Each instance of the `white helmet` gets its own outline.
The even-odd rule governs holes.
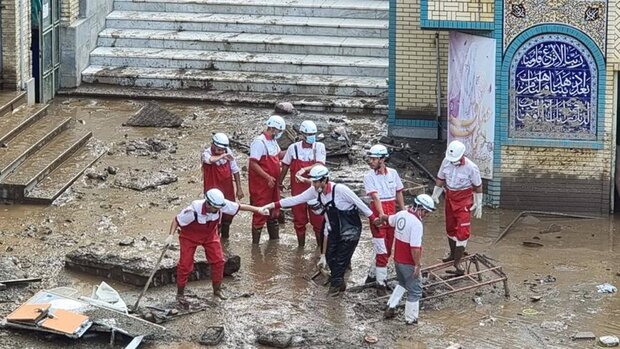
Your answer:
[[[281,116],[277,115],[274,115],[270,116],[266,123],[267,127],[271,127],[275,128],[280,131],[284,131],[286,125],[284,120]]]
[[[229,140],[227,136],[223,133],[215,133],[212,138],[213,144],[218,147],[223,148],[227,148],[229,145]]]
[[[205,194],[205,198],[208,204],[213,207],[218,208],[223,208],[225,205],[225,199],[224,195],[220,190],[216,188],[213,188],[208,190]]]
[[[300,126],[300,132],[304,134],[316,134],[317,132],[317,128],[316,124],[312,121],[308,120],[306,120],[302,122]]]
[[[387,149],[384,145],[378,144],[374,145],[373,145],[367,153],[368,157],[380,158],[384,158],[388,156],[388,151]]]
[[[433,200],[430,195],[424,194],[420,194],[414,198],[414,204],[420,207],[429,212],[431,212],[435,210],[435,204]]]
[[[329,171],[325,166],[321,165],[313,166],[309,173],[309,178],[313,181],[320,181],[324,179],[329,178]]]
[[[458,161],[462,158],[464,154],[466,149],[465,145],[461,142],[457,140],[454,140],[448,145],[445,158],[449,161],[452,162]]]

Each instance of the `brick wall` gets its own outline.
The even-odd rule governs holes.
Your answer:
[[[17,90],[21,89],[23,81],[27,80],[32,76],[30,44],[31,44],[30,21],[30,0],[2,0],[3,9],[0,10],[2,18],[2,72],[3,88]],[[20,61],[20,55],[23,55],[23,67]]]
[[[397,0],[396,55],[396,107],[397,117],[421,116],[434,117],[436,113],[436,93],[437,89],[435,31],[420,30],[420,0]],[[440,53],[440,63],[442,96],[446,96],[447,81],[448,31],[439,31]],[[442,110],[445,110],[446,97],[442,97]]]
[[[478,22],[493,22],[494,18],[494,0],[428,0],[428,19],[433,20],[471,21]]]
[[[80,9],[80,0],[61,0],[61,10],[60,19],[63,24],[70,24],[78,18]]]

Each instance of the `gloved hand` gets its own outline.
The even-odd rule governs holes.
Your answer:
[[[302,168],[295,174],[295,178],[297,182],[301,183],[306,182],[306,178],[303,176],[306,172],[305,168]]]
[[[474,204],[471,206],[470,211],[473,211],[473,214],[475,218],[480,219],[482,216],[482,207],[483,193],[474,193]]]
[[[259,213],[266,216],[270,215],[270,210],[276,207],[274,203],[269,203],[271,204],[268,204],[259,208]]]
[[[322,254],[318,263],[317,262],[317,267],[320,269],[325,269],[325,268],[327,265],[326,259],[325,255]]]
[[[439,202],[439,198],[443,192],[444,191],[443,187],[435,186],[433,190],[432,197],[432,198],[437,205]]]
[[[174,234],[168,234],[168,235],[165,240],[164,243],[167,245],[173,244],[172,243],[174,239]]]

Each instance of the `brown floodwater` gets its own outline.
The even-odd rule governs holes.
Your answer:
[[[423,305],[418,326],[405,326],[402,311],[391,321],[381,319],[385,300],[378,301],[373,290],[330,298],[319,277],[314,283],[304,279],[313,273],[319,256],[310,233],[304,250],[299,250],[290,220],[282,227],[280,241],[267,242],[265,234],[259,247],[250,244],[250,214],[242,212],[234,219],[230,239],[225,245],[226,253],[242,256],[241,271],[224,281],[227,292],[234,296],[248,293],[250,297],[234,297],[200,312],[166,323],[166,336],[145,343],[143,348],[170,349],[203,348],[196,342],[207,326],[225,326],[226,334],[220,348],[257,348],[257,333],[279,330],[293,334],[293,343],[298,347],[327,348],[444,348],[454,341],[468,348],[595,348],[594,341],[582,342],[570,340],[575,331],[590,331],[597,335],[620,335],[620,295],[597,293],[596,286],[607,282],[620,287],[620,236],[617,232],[620,222],[615,216],[592,219],[581,219],[540,217],[534,222],[518,221],[496,246],[492,243],[519,212],[485,208],[483,219],[473,221],[473,236],[467,248],[471,252],[483,253],[508,274],[511,297],[505,299],[501,283],[427,302]],[[121,125],[142,106],[143,101],[57,98],[49,112],[79,119],[111,150],[93,168],[99,172],[112,165],[121,175],[135,169],[150,171],[168,170],[179,176],[177,182],[152,190],[139,192],[114,186],[114,175],[102,182],[81,178],[52,206],[0,205],[0,256],[17,256],[27,267],[23,269],[29,276],[44,275],[44,283],[27,288],[21,298],[0,302],[0,315],[4,315],[38,289],[68,285],[88,295],[101,278],[65,271],[62,266],[64,254],[88,243],[103,243],[113,249],[120,240],[130,237],[164,241],[173,216],[201,194],[200,150],[209,143],[212,132],[224,131],[247,143],[260,129],[271,110],[170,102],[162,103],[163,107],[186,118],[184,127],[177,129],[133,128]],[[106,341],[86,338],[73,341],[0,329],[0,348],[108,348]],[[439,263],[447,250],[442,209],[426,219],[423,265]],[[153,137],[177,143],[177,153],[162,152],[155,157],[126,155],[124,142]],[[350,127],[361,134],[355,140],[355,149],[361,151],[364,145],[387,131],[382,118],[349,116]],[[348,285],[362,284],[372,257],[370,233],[367,225],[353,259]],[[335,177],[359,188],[362,175],[368,169],[360,156],[358,161],[335,168]],[[162,305],[174,302],[175,286],[170,285],[150,289],[142,304]],[[133,304],[141,289],[113,281],[105,280],[119,291],[128,304]],[[211,299],[211,286],[206,280],[188,284],[188,291]],[[325,121],[342,116],[311,113],[300,116]],[[374,346],[364,342],[365,335],[375,335],[379,340]],[[241,149],[236,149],[241,167],[246,165],[247,158]],[[523,241],[542,243],[540,248],[525,247]],[[532,302],[530,296],[541,296],[540,301]],[[553,223],[555,232],[545,232]],[[245,184],[247,172],[242,170]],[[115,348],[123,348],[118,341]]]

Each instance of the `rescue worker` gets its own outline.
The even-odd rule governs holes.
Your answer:
[[[277,115],[272,115],[266,122],[267,129],[259,136],[255,138],[250,147],[249,167],[249,181],[250,202],[252,205],[261,206],[280,199],[280,191],[278,183],[280,176],[280,167],[281,151],[277,141],[282,135],[285,129],[285,122],[283,118]],[[279,210],[273,210],[268,218],[256,212],[252,217],[252,244],[259,244],[263,226],[267,223],[267,228],[270,240],[275,240],[279,239],[279,224],[278,222]]]
[[[282,160],[282,169],[279,180],[280,187],[283,188],[283,182],[290,167],[290,181],[291,195],[294,196],[300,194],[311,186],[310,182],[303,179],[307,177],[306,172],[310,170],[315,164],[325,164],[326,158],[326,151],[324,143],[316,142],[317,127],[313,121],[306,120],[301,123],[300,130],[303,137],[301,141],[292,144],[288,147],[287,151]],[[294,227],[298,242],[299,247],[305,246],[306,230],[306,225],[310,223],[314,231],[318,247],[322,245],[321,230],[323,223],[323,219],[322,215],[316,215],[309,209],[307,204],[301,204],[296,206],[292,207],[293,221]]]
[[[471,211],[476,219],[482,217],[482,202],[483,198],[482,187],[482,182],[478,166],[464,155],[466,148],[464,144],[456,139],[448,145],[445,157],[439,170],[432,196],[435,203],[439,203],[439,198],[445,191],[445,215],[446,229],[450,250],[449,256],[442,261],[446,262],[453,261],[456,269],[445,272],[458,275],[463,275],[464,271],[460,266],[460,260],[464,256],[471,229]]]
[[[286,208],[307,203],[314,199],[318,201],[323,207],[326,223],[330,225],[327,242],[326,261],[331,271],[331,283],[328,293],[332,296],[337,296],[347,288],[344,279],[344,275],[359,241],[362,229],[362,224],[359,214],[359,210],[374,223],[378,223],[379,219],[350,188],[343,184],[330,183],[328,169],[322,165],[316,165],[309,171],[309,178],[312,182],[312,187],[298,195],[280,200],[276,202],[263,206],[263,209],[278,209],[282,207]]]
[[[236,190],[236,198],[239,200],[243,199],[244,195],[241,185],[240,172],[238,165],[229,147],[229,138],[223,133],[215,133],[212,138],[212,143],[209,147],[205,148],[202,154],[202,161],[204,192],[212,188],[218,188],[224,195],[227,200],[235,201],[235,188]],[[232,222],[232,216],[224,214],[221,221],[219,231],[221,239],[229,239],[229,234],[230,226]]]
[[[406,290],[407,296],[405,306],[405,323],[409,325],[417,324],[419,313],[419,301],[422,295],[422,288],[420,275],[421,269],[422,242],[423,232],[423,219],[435,209],[434,201],[428,194],[421,194],[414,198],[414,203],[411,209],[398,212],[397,214],[388,216],[388,225],[396,228],[395,235],[394,258],[398,284],[390,295],[384,315],[385,319],[394,318],[395,310]]]
[[[388,156],[388,150],[384,145],[378,144],[371,147],[368,153],[370,170],[364,177],[364,184],[365,190],[371,201],[370,207],[376,216],[384,218],[397,212],[397,205],[399,210],[405,210],[403,194],[403,185],[401,179],[396,170],[389,168],[385,165],[385,161]],[[394,228],[389,225],[385,219],[384,219],[381,225],[377,226],[370,224],[370,228],[373,238],[373,245],[374,257],[366,279],[366,284],[376,280],[377,286],[377,296],[385,296],[387,293],[387,267],[389,259],[391,255],[394,236]]]
[[[204,248],[207,260],[211,266],[211,277],[214,295],[221,299],[227,299],[222,292],[221,285],[224,273],[224,256],[218,232],[218,226],[223,214],[227,214],[233,216],[237,214],[239,210],[254,212],[255,214],[268,215],[270,211],[248,205],[241,204],[225,199],[224,194],[218,189],[214,188],[207,191],[204,199],[194,201],[174,218],[171,224],[169,235],[166,239],[166,244],[171,243],[175,233],[179,231],[180,256],[177,266],[177,300],[181,305],[186,307],[188,303],[184,295],[185,286],[194,266],[194,257],[196,249],[199,245]]]

